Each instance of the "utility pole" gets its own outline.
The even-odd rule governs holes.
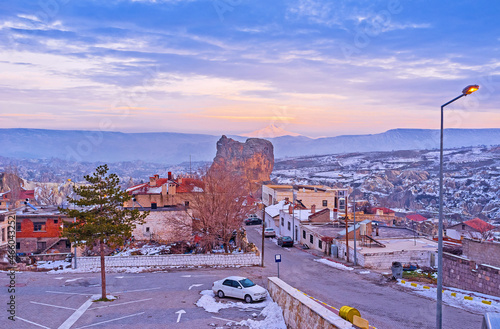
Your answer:
[[[265,238],[264,234],[265,226],[265,206],[262,202],[262,238],[261,263],[261,267],[264,267],[264,252]]]
[[[349,262],[349,250],[348,227],[348,216],[347,197],[347,193],[345,193],[344,201],[345,215],[346,236],[346,261]]]
[[[357,263],[357,250],[356,237],[357,233],[356,228],[356,220],[355,216],[356,210],[356,203],[355,196],[353,196],[353,212],[354,238],[354,264],[356,267]]]

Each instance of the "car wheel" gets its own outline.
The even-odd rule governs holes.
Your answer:
[[[219,290],[217,294],[219,298],[224,298],[225,296],[224,292],[220,290]]]
[[[253,300],[251,296],[249,295],[245,295],[244,299],[246,303],[251,303]]]

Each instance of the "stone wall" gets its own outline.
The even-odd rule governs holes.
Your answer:
[[[466,258],[446,253],[443,253],[443,285],[461,289],[483,293],[500,297],[500,268],[487,265],[477,264],[473,261]]]
[[[476,262],[480,264],[486,264],[498,267],[500,267],[500,243],[482,241],[482,242],[472,240],[467,238],[462,240],[463,250],[463,256]]]
[[[179,255],[127,256],[105,256],[106,267],[147,267],[151,266],[164,267],[176,267],[199,266],[219,266],[223,267],[240,266],[251,266],[260,265],[262,259],[254,253],[246,253],[242,254],[185,254]],[[100,257],[78,257],[77,262],[78,269],[83,269],[100,268]]]
[[[312,329],[353,328],[352,324],[344,320],[334,313],[306,296],[280,279],[273,277],[268,277],[268,291],[273,300],[282,308],[285,321],[288,329]]]

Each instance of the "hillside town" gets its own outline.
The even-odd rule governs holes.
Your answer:
[[[370,273],[372,280],[384,280],[386,286],[411,284],[435,291],[438,263],[438,219],[409,209],[395,209],[371,204],[369,199],[360,199],[353,186],[336,187],[302,184],[279,184],[270,180],[273,167],[272,145],[264,140],[252,139],[250,143],[241,143],[223,136],[217,144],[218,153],[210,169],[203,175],[177,174],[168,170],[166,177],[155,174],[144,178],[142,183],[123,188],[127,198],[121,205],[122,209],[137,210],[145,220],[136,224],[122,245],[105,245],[106,271],[113,273],[155,272],[167,269],[212,269],[211,273],[217,272],[217,268],[250,268],[271,270],[272,265],[263,255],[279,248],[286,254],[292,250],[312,256],[322,266],[340,271]],[[91,273],[103,270],[98,261],[99,249],[79,243],[63,233],[78,220],[68,214],[86,207],[57,198],[40,198],[46,188],[25,189],[25,179],[5,171],[2,175],[1,208],[3,269],[37,273]],[[500,308],[500,262],[500,228],[495,220],[472,218],[460,222],[449,216],[443,235],[443,285],[452,291],[466,292],[483,303],[478,310],[474,304],[466,305],[467,310],[481,313],[487,305],[494,311]],[[244,211],[224,222],[219,218],[207,217],[206,197],[212,198],[209,176],[216,175],[221,167],[224,174],[216,177],[214,186],[225,189],[224,197],[216,202],[219,207],[229,198],[230,187],[238,184],[238,177],[244,178],[240,205]],[[370,315],[347,318],[340,307],[339,319],[360,328],[369,328]],[[9,262],[9,239],[6,232],[15,227],[15,263]],[[295,321],[293,315],[287,315],[277,294],[272,296],[284,313],[283,322]],[[270,279],[263,283],[270,290],[289,289]],[[73,191],[66,191],[66,198],[74,198],[80,184],[70,182]],[[296,300],[306,307],[314,298],[304,301]],[[294,260],[301,264],[300,257]],[[376,327],[385,327],[383,322]]]
[[[19,0],[0,4],[0,305],[0,329],[402,329],[500,329],[500,61],[498,55],[500,1],[306,0],[115,0],[111,1]]]

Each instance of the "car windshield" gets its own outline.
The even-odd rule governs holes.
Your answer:
[[[272,228],[266,228],[265,231],[274,231],[274,229]]]
[[[285,236],[282,238],[282,240],[287,241],[291,241],[292,240],[291,237]]]
[[[255,283],[254,283],[250,280],[246,278],[246,279],[241,280],[239,281],[244,288],[246,288],[250,287],[255,286]]]

